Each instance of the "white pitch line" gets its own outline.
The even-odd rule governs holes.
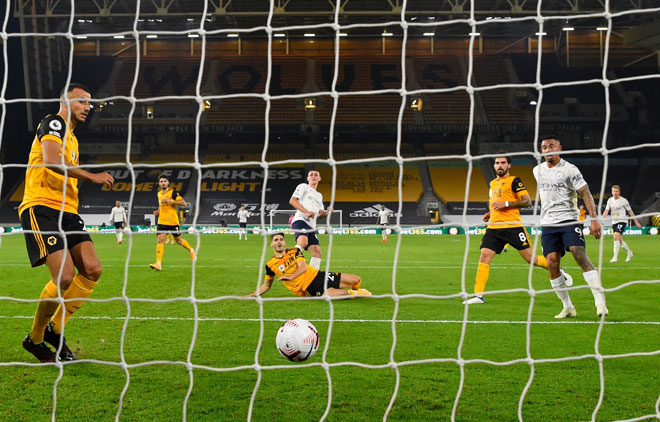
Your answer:
[[[586,321],[514,321],[492,320],[405,320],[397,319],[395,323],[414,324],[462,324],[465,322],[468,324],[507,324],[524,325],[528,324],[543,325],[558,325],[562,324],[583,325],[596,325],[602,323],[598,320]],[[260,318],[197,318],[198,322],[260,322]],[[143,317],[131,316],[129,320],[162,321],[194,321],[196,318],[166,317]],[[660,325],[660,321],[604,321],[603,324],[608,325]],[[353,323],[387,323],[391,324],[393,320],[383,319],[336,319],[332,322]],[[125,320],[125,317],[100,316],[76,316],[76,319],[101,320]],[[24,315],[8,316],[0,315],[0,319],[33,319],[34,317],[30,315]],[[264,318],[263,321],[268,322],[284,322],[289,319],[269,318]],[[330,319],[307,319],[312,322],[330,322]]]

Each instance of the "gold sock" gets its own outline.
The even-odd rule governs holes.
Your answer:
[[[66,312],[64,316],[64,325],[65,327],[72,314],[76,312],[82,305],[86,299],[90,297],[97,283],[97,282],[89,280],[78,273],[74,278],[72,283],[63,296],[64,299],[78,299],[76,300],[65,302],[65,306]],[[52,318],[54,332],[58,334],[62,332],[62,307],[60,306]]]
[[[164,253],[164,244],[160,243],[157,244],[156,253],[156,261],[161,264]]]
[[[356,290],[360,288],[362,280],[360,279],[358,283],[352,287]]]
[[[182,241],[181,246],[185,248],[189,251],[192,251],[193,249],[188,242],[184,239],[182,239]]]
[[[479,262],[478,267],[475,284],[475,294],[482,295],[485,289],[485,286],[488,280],[489,276],[489,264]]]
[[[538,254],[536,264],[534,265],[544,268],[548,268],[547,260],[543,255],[539,255]]]
[[[30,337],[34,344],[38,344],[43,342],[44,332],[46,326],[55,312],[59,305],[59,303],[55,301],[39,301],[34,318]],[[53,298],[57,298],[57,287],[51,279],[45,286],[41,292],[40,299]],[[62,295],[64,295],[65,291],[61,291]]]

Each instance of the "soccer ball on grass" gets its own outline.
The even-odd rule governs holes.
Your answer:
[[[276,345],[281,355],[291,361],[297,362],[306,360],[312,357],[318,349],[320,341],[317,329],[309,321],[299,318],[292,319],[284,323],[279,329],[276,338]]]

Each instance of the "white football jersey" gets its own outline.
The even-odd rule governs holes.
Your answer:
[[[628,200],[623,197],[619,197],[619,199],[615,199],[614,197],[610,197],[607,202],[606,209],[609,210],[612,217],[612,224],[621,223],[628,223],[627,212],[631,210]]]
[[[298,199],[302,206],[307,210],[315,213],[314,217],[310,218],[305,215],[301,211],[297,210],[292,221],[292,223],[296,221],[302,220],[312,228],[316,228],[316,222],[319,211],[324,210],[323,201],[323,195],[305,183],[301,183],[296,188],[292,196]]]
[[[388,220],[389,212],[388,210],[382,210],[378,212],[378,215],[380,219],[380,224],[387,224]]]
[[[550,225],[573,220],[578,222],[579,210],[577,204],[577,191],[587,184],[578,168],[574,165],[562,159],[561,158],[559,163],[553,167],[549,168],[546,161],[534,167],[533,173],[536,180],[540,194],[541,206],[541,225]]]
[[[247,210],[239,210],[237,213],[238,218],[240,223],[245,223],[247,222],[247,218],[251,215],[250,214]]]
[[[126,219],[127,221],[126,212],[124,208],[120,206],[121,207],[113,207],[110,217],[110,221],[114,223],[119,222],[124,222]]]

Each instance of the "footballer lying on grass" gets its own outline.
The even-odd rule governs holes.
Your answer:
[[[320,296],[324,294],[331,296],[366,295],[372,295],[368,290],[360,288],[361,280],[359,276],[353,274],[328,272],[320,271],[307,265],[303,254],[299,246],[287,249],[283,233],[272,233],[271,238],[271,246],[275,253],[267,262],[265,268],[266,273],[265,280],[258,290],[247,296],[252,297],[264,294],[270,290],[275,276],[296,296]],[[327,276],[327,289],[324,289],[324,281]]]

